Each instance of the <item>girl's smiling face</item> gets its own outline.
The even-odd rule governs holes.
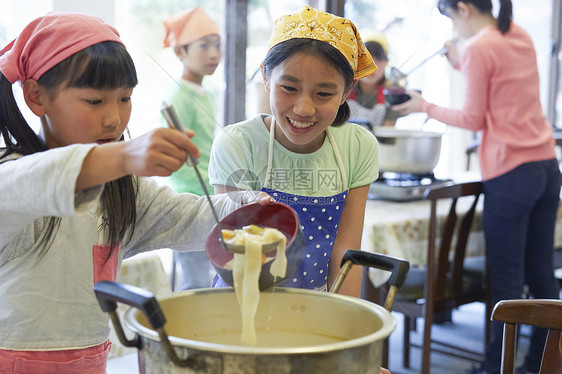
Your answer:
[[[129,121],[132,106],[131,102],[132,88],[121,88],[100,90],[96,89],[71,87],[58,90],[56,95],[44,92],[42,96],[43,112],[41,119],[41,134],[49,148],[59,147],[77,143],[96,143],[101,144],[119,140]]]
[[[275,139],[289,150],[298,153],[310,153],[316,151],[322,146],[325,136],[325,131],[333,122],[336,117],[340,105],[344,103],[351,88],[346,89],[344,78],[340,72],[323,58],[315,54],[309,54],[298,52],[293,55],[273,69],[269,77],[264,75],[265,86],[270,96],[270,103],[273,115],[281,131],[275,131]]]

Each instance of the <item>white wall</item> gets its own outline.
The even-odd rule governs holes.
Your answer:
[[[53,4],[53,10],[57,11],[74,12],[86,13],[88,14],[97,16],[101,18],[107,23],[111,25],[115,25],[115,0],[52,0]]]
[[[140,131],[133,131],[134,137],[150,128],[158,125],[158,100],[154,100],[162,87],[143,88],[152,80],[151,75],[160,74],[162,82],[167,82],[170,78],[164,75],[161,67],[156,65],[143,49],[145,40],[135,40],[135,25],[128,25],[126,14],[122,10],[117,20],[116,7],[129,9],[124,5],[136,0],[0,0],[0,45],[3,46],[17,35],[26,24],[33,19],[53,10],[82,12],[96,15],[114,26],[119,23],[118,28],[137,65],[140,82],[135,92],[135,109],[131,121]],[[546,110],[547,101],[550,37],[551,26],[549,21],[552,14],[552,0],[513,0],[515,21],[527,29],[536,45],[541,81],[541,100]],[[410,77],[409,87],[422,89],[426,98],[441,105],[459,107],[462,102],[463,87],[460,75],[449,67],[444,59],[435,57]],[[440,173],[458,172],[464,170],[466,163],[465,148],[473,141],[473,134],[467,131],[444,126],[436,121],[430,121],[424,125],[425,129],[445,132],[442,153],[448,157],[443,157],[435,170]],[[432,39],[428,41],[427,45],[437,46],[451,37],[448,19],[437,12],[433,0],[429,0],[433,12],[430,23]],[[398,121],[400,127],[419,128],[425,119],[423,115],[412,115]],[[395,0],[376,0],[377,7],[383,10],[391,6]],[[416,0],[403,0],[410,4],[427,4],[427,0],[420,2]],[[427,25],[425,21],[420,28],[420,32],[426,32]],[[423,57],[429,51],[421,51],[416,57]],[[471,162],[473,168],[477,168],[477,159]],[[26,106],[22,105],[22,110],[27,118]],[[416,48],[407,48],[410,55]],[[14,85],[17,97],[18,86]],[[146,116],[146,111],[155,114]],[[419,16],[407,22],[414,22]],[[148,109],[143,111],[138,108]]]

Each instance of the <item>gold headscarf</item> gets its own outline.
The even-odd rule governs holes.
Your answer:
[[[336,16],[332,14],[317,10],[309,6],[304,6],[295,13],[286,15],[279,18],[275,21],[273,31],[269,42],[268,51],[276,45],[287,40],[298,38],[314,39],[328,43],[340,51],[350,64],[354,72],[354,77],[360,79],[375,72],[377,68],[370,54],[366,49],[362,40],[353,22],[348,19]]]

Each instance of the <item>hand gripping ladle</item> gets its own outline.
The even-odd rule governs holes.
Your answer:
[[[206,186],[197,167],[198,161],[189,155],[186,161],[187,165],[194,168],[196,175],[208,201],[218,229],[220,234],[219,239],[224,249],[229,252],[242,254],[245,253],[245,245],[241,245],[227,242],[222,239],[222,230],[219,218],[209,194]],[[184,131],[178,116],[173,106],[163,102],[161,108],[161,112],[170,128],[174,128],[183,133]],[[262,253],[267,253],[276,249],[279,241],[267,243],[262,244]]]

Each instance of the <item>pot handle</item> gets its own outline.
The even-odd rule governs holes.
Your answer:
[[[142,343],[137,334],[133,340],[128,340],[125,336],[118,316],[116,311],[118,302],[126,304],[141,310],[148,320],[151,326],[158,332],[161,342],[167,350],[171,360],[178,366],[196,368],[201,366],[201,363],[190,357],[184,360],[180,359],[177,355],[172,345],[164,328],[166,320],[154,295],[149,291],[129,285],[110,281],[100,281],[94,285],[94,291],[102,310],[109,313],[118,336],[123,345],[130,347],[142,348]]]
[[[97,298],[101,308],[104,312],[111,313],[117,309],[117,301],[140,309],[146,315],[151,325],[156,330],[164,325],[166,320],[154,295],[149,291],[129,285],[108,281],[101,281],[95,284],[94,289]]]
[[[149,309],[158,308],[157,314],[159,312],[159,308],[153,294],[145,290],[127,285],[109,281],[100,281],[94,285],[94,291],[99,304],[103,311],[109,313],[117,335],[121,343],[127,347],[134,347],[138,349],[142,349],[142,342],[137,335],[130,341],[124,333],[120,319],[117,313],[117,301],[139,308],[146,314]],[[149,303],[151,296],[154,301]],[[162,325],[166,322],[164,318]]]
[[[409,270],[409,262],[405,260],[383,254],[357,250],[347,250],[344,254],[340,266],[343,267],[346,262],[350,261],[354,264],[363,266],[372,267],[392,272],[389,281],[389,285],[395,285],[398,289],[404,284]]]
[[[391,309],[395,294],[397,289],[401,287],[405,281],[409,270],[409,262],[405,260],[398,258],[382,254],[364,251],[347,249],[344,254],[340,266],[340,270],[332,287],[330,292],[337,292],[341,286],[352,265],[358,265],[376,268],[392,272],[389,282],[390,287],[385,304],[385,308],[389,310]]]

